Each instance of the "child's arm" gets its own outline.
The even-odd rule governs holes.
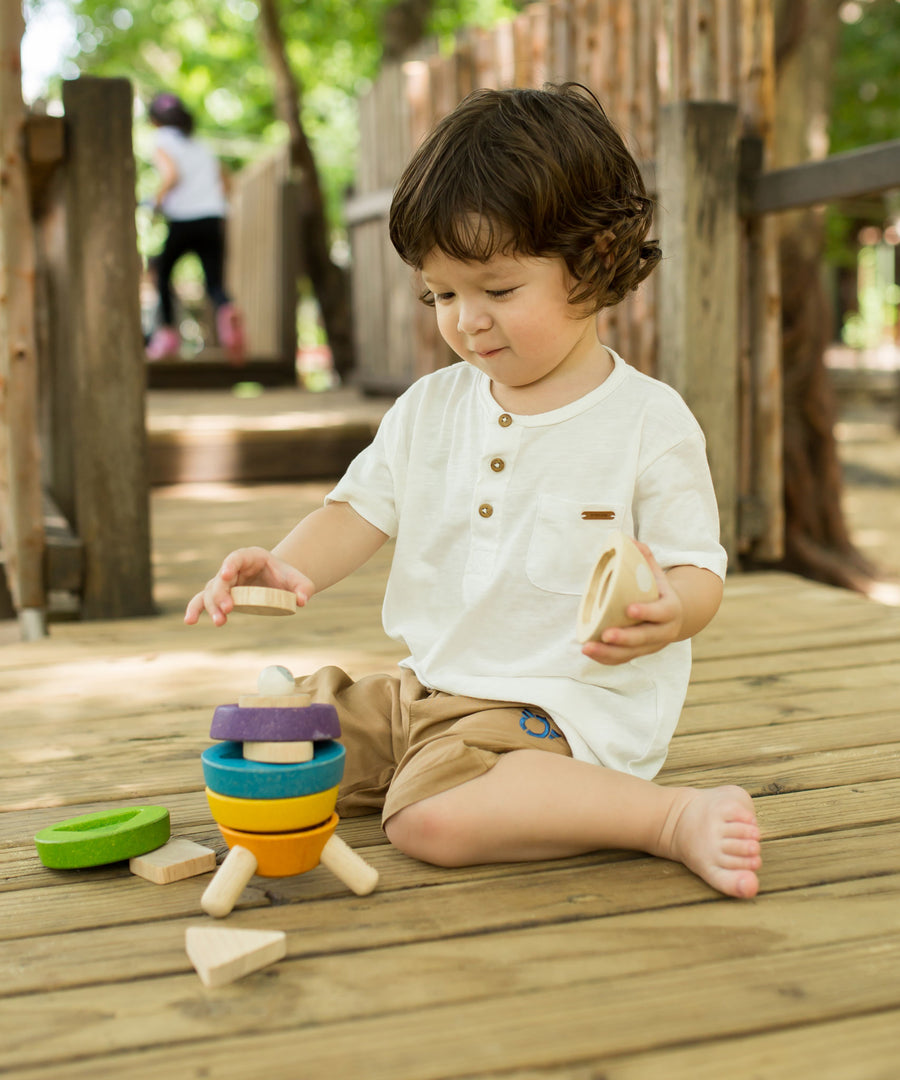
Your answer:
[[[216,626],[223,626],[233,607],[231,589],[237,585],[253,585],[284,589],[294,593],[300,606],[305,605],[312,596],[347,576],[366,562],[388,539],[387,535],[355,512],[347,503],[333,501],[306,516],[271,552],[261,547],[242,548],[232,552],[225,558],[217,574],[187,605],[185,623],[195,624],[205,609]]]
[[[160,176],[160,182],[154,201],[155,208],[159,210],[165,197],[178,183],[179,175],[176,165],[170,156],[163,149],[157,148],[154,153],[154,163]]]
[[[657,652],[672,642],[691,638],[706,626],[718,610],[723,594],[723,581],[711,571],[691,565],[679,565],[662,572],[648,546],[638,543],[655,576],[660,595],[657,600],[644,604],[633,604],[628,607],[627,614],[642,621],[631,627],[610,628],[603,633],[601,642],[588,642],[582,649],[583,654],[601,663],[613,665],[625,663],[637,657]]]

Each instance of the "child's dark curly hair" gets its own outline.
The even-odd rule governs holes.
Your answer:
[[[398,183],[390,213],[390,239],[403,260],[417,270],[435,248],[456,259],[486,261],[498,252],[563,259],[576,283],[568,297],[572,304],[589,304],[594,311],[618,303],[649,274],[662,256],[657,242],[646,239],[653,211],[637,165],[594,95],[580,84],[568,83],[541,89],[476,90],[438,124],[417,149]]]

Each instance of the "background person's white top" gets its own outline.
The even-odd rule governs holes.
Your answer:
[[[515,415],[504,425],[487,376],[463,361],[419,379],[388,411],[372,444],[357,457],[327,499],[347,502],[363,517],[397,541],[382,612],[385,630],[410,651],[404,662],[427,687],[465,695],[534,705],[552,716],[569,741],[576,758],[650,778],[661,768],[684,701],[690,670],[690,642],[680,642],[619,667],[603,666],[583,656],[575,636],[578,606],[608,529],[619,529],[648,543],[662,566],[696,564],[724,577],[727,557],[718,542],[718,515],[700,427],[674,389],[637,372],[614,354],[615,369],[600,387],[567,406],[539,415]],[[583,510],[614,511],[612,520],[583,520]],[[487,518],[478,513],[483,505],[493,510]]]
[[[219,163],[216,157],[204,144],[173,127],[160,127],[156,133],[156,146],[171,158],[178,172],[178,183],[163,197],[161,208],[167,219],[174,221],[182,221],[225,216],[227,206]]]

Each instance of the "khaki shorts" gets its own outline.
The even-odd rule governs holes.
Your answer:
[[[569,745],[557,727],[537,709],[527,705],[476,699],[428,690],[405,668],[399,676],[372,675],[355,682],[338,667],[327,667],[297,681],[298,688],[313,695],[313,701],[336,705],[347,757],[336,810],[343,816],[354,816],[381,811],[383,822],[406,806],[483,775],[494,765],[501,754],[520,749],[539,749],[571,757]]]

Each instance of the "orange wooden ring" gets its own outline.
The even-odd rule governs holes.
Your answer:
[[[319,864],[323,848],[334,832],[339,820],[337,813],[331,815],[327,822],[315,828],[295,832],[270,834],[245,832],[219,824],[219,829],[229,848],[238,845],[250,851],[258,862],[256,873],[264,877],[284,877],[297,875],[313,869]]]

